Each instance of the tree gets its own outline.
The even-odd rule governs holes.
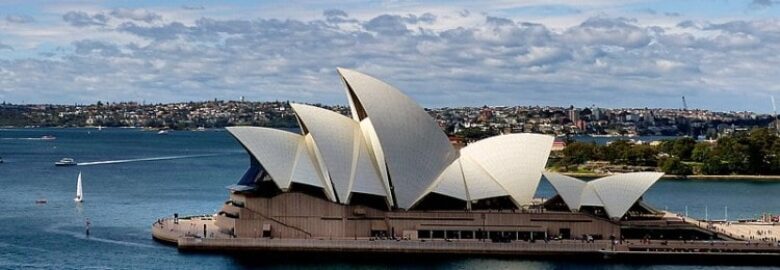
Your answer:
[[[597,147],[594,143],[572,142],[566,146],[563,150],[563,157],[561,160],[561,165],[565,166],[581,164],[586,162],[592,160],[596,159],[596,155]]]
[[[692,161],[703,162],[710,154],[712,146],[710,143],[704,142],[698,142],[694,147],[691,154],[691,159]]]
[[[655,166],[657,163],[657,151],[655,147],[649,145],[641,144],[631,146],[626,154],[627,163],[632,165]]]
[[[690,160],[692,152],[696,144],[695,140],[689,137],[684,137],[678,139],[674,141],[670,154],[677,157],[682,160]]]
[[[628,153],[633,144],[626,140],[617,140],[610,143],[606,147],[601,147],[599,153],[602,160],[609,161],[613,163],[617,163],[624,162],[628,160]]]
[[[688,165],[684,163],[677,157],[668,157],[670,158],[662,159],[660,169],[664,172],[668,174],[679,175],[688,175],[692,174],[692,168]]]
[[[744,143],[748,145],[748,151],[747,168],[750,174],[765,173],[769,173],[769,162],[768,157],[771,147],[775,144],[777,137],[774,131],[766,128],[758,128],[751,130],[749,135],[743,139]]]
[[[474,140],[474,141],[493,136],[498,135],[498,131],[492,128],[486,129],[488,130],[483,130],[478,127],[473,127],[469,128],[466,128],[457,133],[456,135],[460,136],[468,140]]]
[[[749,173],[747,169],[747,162],[749,154],[749,148],[741,137],[735,136],[733,137],[726,137],[720,138],[712,149],[712,153],[706,160],[703,168],[709,174],[742,174]]]
[[[780,172],[780,140],[776,140],[770,149],[767,155],[767,159],[769,164],[768,169],[769,172],[773,174],[779,174]]]

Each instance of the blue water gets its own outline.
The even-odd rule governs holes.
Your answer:
[[[665,136],[657,135],[637,136],[633,137],[625,136],[599,137],[595,137],[588,135],[576,135],[572,137],[572,139],[579,142],[590,143],[595,143],[600,145],[604,145],[610,142],[618,140],[634,140],[647,142],[654,141],[672,140],[680,137],[676,136]]]
[[[646,266],[594,263],[471,258],[467,259],[440,259],[429,261],[414,261],[402,260],[369,262],[346,260],[319,260],[312,254],[306,261],[299,258],[278,258],[268,263],[262,254],[250,258],[219,254],[203,254],[181,253],[174,248],[151,241],[150,226],[156,219],[176,212],[184,215],[214,213],[228,196],[225,186],[232,184],[240,177],[248,165],[247,154],[225,131],[188,132],[174,132],[166,136],[136,129],[0,129],[0,155],[6,162],[0,165],[0,268],[81,269],[238,269],[259,267],[282,268],[436,268],[459,269],[489,268],[560,269],[632,269],[638,267],[649,269],[695,269],[701,266],[656,265]],[[682,212],[687,204],[690,214],[703,217],[705,205],[711,218],[723,218],[724,207],[728,206],[729,218],[748,218],[767,212],[780,213],[780,183],[752,182],[661,181],[648,192],[646,199],[654,206]],[[126,161],[119,163],[55,168],[52,163],[64,157],[73,157],[79,162]],[[83,172],[85,203],[79,208],[73,201],[78,172]],[[549,184],[542,182],[538,196],[551,196],[553,192]],[[87,217],[91,223],[91,237],[84,237],[84,224]],[[44,135],[56,135],[56,141],[36,140]],[[135,161],[160,157],[176,157],[172,159]],[[46,198],[47,204],[35,204],[35,200]]]

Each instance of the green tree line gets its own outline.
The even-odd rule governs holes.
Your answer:
[[[749,131],[723,136],[714,142],[698,142],[691,138],[687,137],[664,141],[654,146],[646,144],[634,144],[625,140],[619,140],[606,145],[598,145],[593,142],[570,142],[563,151],[557,165],[563,167],[575,166],[590,161],[606,161],[618,165],[657,166],[660,170],[670,174],[684,175],[695,174],[723,175],[734,174],[757,175],[775,175],[780,174],[780,139],[774,129],[757,128]]]

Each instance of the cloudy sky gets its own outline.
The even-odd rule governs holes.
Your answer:
[[[427,107],[478,105],[563,105],[613,107],[681,107],[681,96],[685,96],[690,107],[718,110],[771,111],[770,97],[780,95],[780,0],[646,1],[642,0],[546,1],[416,1],[398,0],[376,1],[284,1],[276,2],[234,1],[216,4],[210,1],[82,1],[55,3],[50,1],[0,0],[0,99],[11,103],[92,103],[100,101],[168,102],[212,99],[287,100],[333,104],[347,103],[335,67],[346,67],[374,75],[396,86]]]

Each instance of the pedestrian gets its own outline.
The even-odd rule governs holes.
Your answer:
[[[205,223],[203,226],[203,235],[205,239],[207,236],[207,226]]]

